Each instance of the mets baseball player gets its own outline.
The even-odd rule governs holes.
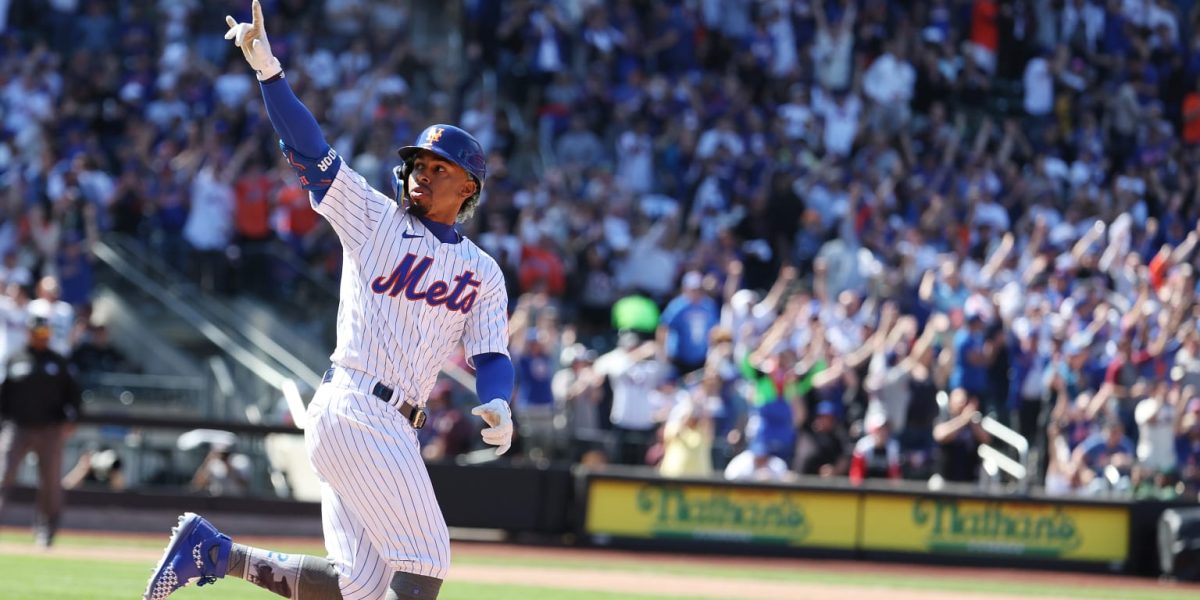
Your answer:
[[[464,130],[444,124],[425,128],[414,145],[399,149],[402,164],[394,170],[395,200],[371,188],[326,142],[315,120],[290,89],[279,61],[272,55],[258,0],[254,0],[252,23],[238,23],[229,16],[226,37],[234,42],[257,73],[268,113],[284,153],[310,195],[312,207],[331,223],[343,246],[343,267],[333,363],[309,406],[306,445],[311,464],[322,481],[322,520],[328,558],[282,554],[236,544],[197,514],[184,514],[144,593],[144,599],[161,600],[192,581],[204,585],[231,574],[285,597],[309,600],[436,599],[450,562],[448,531],[421,458],[416,432],[424,423],[423,405],[451,349],[461,340],[476,369],[478,396],[489,401],[471,411],[489,424],[481,436],[502,455],[510,446],[513,430],[508,401],[513,387],[513,369],[508,353],[507,294],[497,262],[455,231],[454,224],[472,215],[486,177],[486,161],[479,143]]]

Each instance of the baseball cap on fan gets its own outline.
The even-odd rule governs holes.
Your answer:
[[[750,311],[758,301],[758,295],[754,290],[742,289],[734,293],[730,300],[730,306],[736,315],[748,315]]]
[[[881,412],[873,412],[866,417],[864,425],[866,430],[869,434],[877,431],[888,425],[888,421],[886,415]]]

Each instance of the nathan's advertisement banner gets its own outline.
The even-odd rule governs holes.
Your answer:
[[[1128,550],[1129,513],[1127,507],[1091,505],[1064,505],[1047,502],[1022,502],[891,495],[865,495],[864,502],[862,549],[872,551],[920,552],[1032,557],[1084,561],[1125,562]]]
[[[755,487],[739,487],[611,479],[596,476],[589,484],[585,530],[590,536],[653,539],[690,539],[842,549],[855,548],[860,495],[850,492],[832,492]]]

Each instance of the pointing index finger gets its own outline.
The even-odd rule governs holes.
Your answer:
[[[259,0],[253,0],[252,6],[253,18],[252,26],[256,29],[262,26],[263,20],[261,4]]]

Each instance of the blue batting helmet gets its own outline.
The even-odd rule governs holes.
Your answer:
[[[405,163],[393,170],[393,182],[398,201],[407,200],[407,180],[413,160],[420,151],[427,150],[461,167],[474,178],[477,184],[476,194],[464,202],[464,211],[472,211],[478,199],[487,175],[486,157],[481,145],[473,136],[461,128],[444,124],[437,124],[424,129],[414,145],[401,147],[397,153]]]

